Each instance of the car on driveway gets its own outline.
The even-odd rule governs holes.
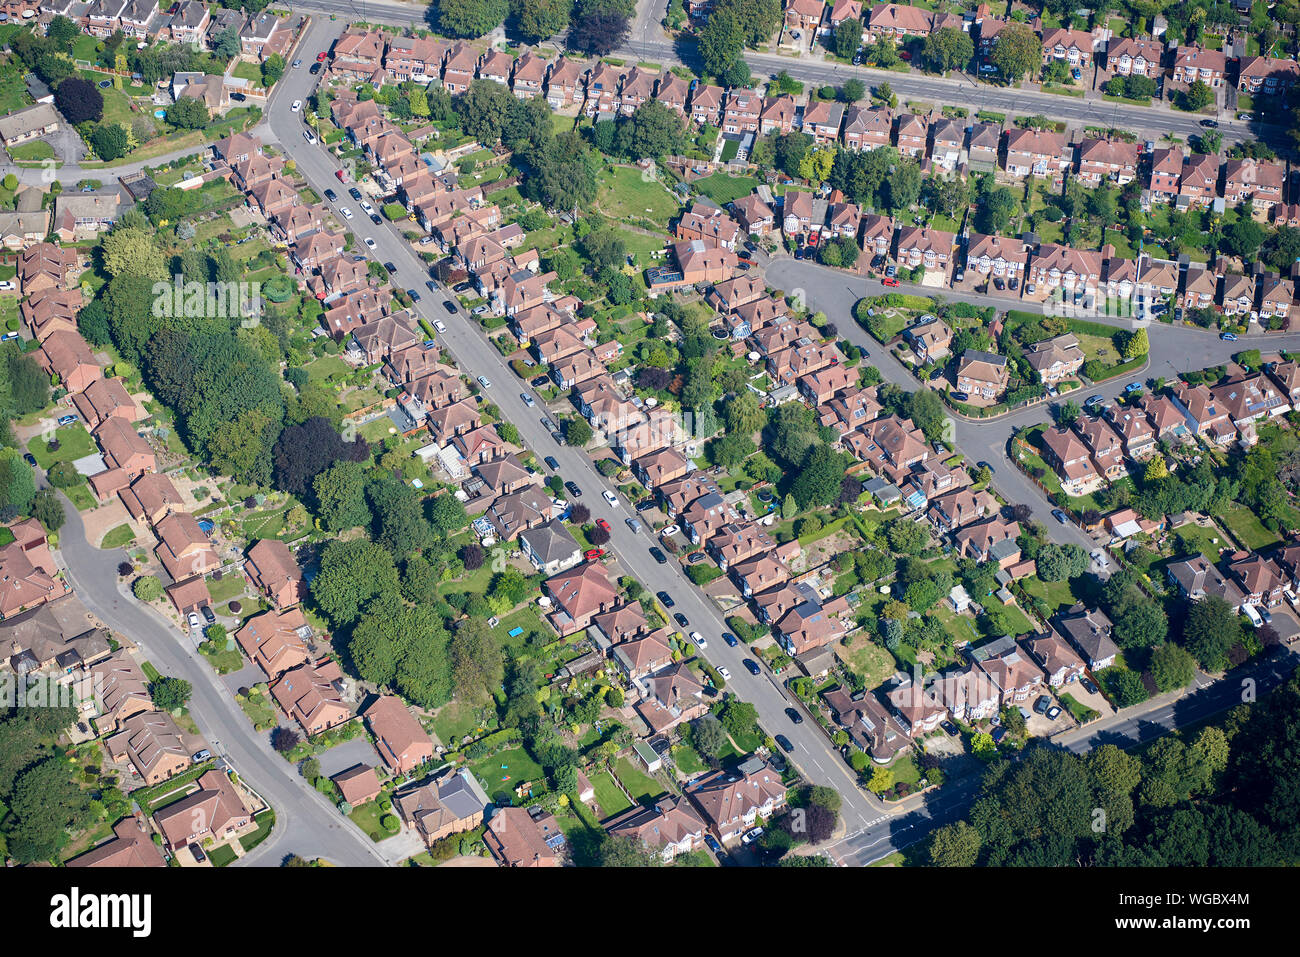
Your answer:
[[[200,611],[205,621],[210,624],[214,623],[216,620],[215,614],[209,605],[204,604],[201,608]]]
[[[602,490],[602,497],[609,505],[617,507],[618,503],[618,499],[610,490]]]
[[[941,729],[946,733],[954,736],[959,734],[959,730],[955,724],[951,721],[946,719],[940,722]]]
[[[725,643],[730,647],[737,647],[739,643],[737,637],[731,633],[723,631],[721,636]]]
[[[1045,712],[1045,717],[1052,721],[1055,721],[1061,713],[1061,708],[1054,705]]]
[[[61,426],[68,425],[79,421],[78,416],[74,414],[66,414],[57,418],[57,424]]]
[[[1080,677],[1080,684],[1084,691],[1090,694],[1094,694],[1098,693],[1098,686],[1090,679]]]
[[[785,713],[792,723],[798,725],[803,723],[803,716],[793,707],[786,707]]]
[[[675,603],[670,594],[665,591],[660,591],[655,594],[658,599],[666,608],[670,608],[674,607]]]
[[[316,58],[317,62],[324,62],[328,55],[326,51],[320,51]]]
[[[548,376],[542,375],[530,380],[530,385],[536,388],[542,388],[550,385],[550,380]],[[543,420],[543,427],[548,429],[548,431],[553,430],[553,424],[547,420]]]
[[[964,402],[968,400],[969,396],[966,392],[955,391],[950,394],[950,398],[955,401]]]
[[[1033,712],[1040,714],[1044,714],[1051,705],[1051,698],[1047,695],[1040,695],[1035,701],[1033,707]]]
[[[649,550],[650,555],[653,557],[658,564],[666,564],[668,560],[664,552],[656,546],[652,546]]]
[[[1094,549],[1089,555],[1100,568],[1105,569],[1109,569],[1109,561],[1104,552],[1100,549]]]
[[[749,845],[760,839],[763,835],[764,831],[762,827],[755,827],[743,835],[742,842],[745,845]]]
[[[692,643],[698,648],[707,648],[707,640],[697,631],[691,631],[689,637]]]
[[[188,623],[190,628],[196,630],[201,628],[201,620],[199,614],[195,612],[190,612],[188,615]]]
[[[683,613],[674,613],[673,617],[678,626],[684,629],[689,627],[689,620]]]
[[[576,498],[580,498],[582,495],[581,489],[572,481],[566,481],[564,484],[565,489]]]
[[[544,463],[553,471],[559,472],[559,461],[554,457],[549,455],[544,457]]]
[[[676,534],[680,531],[680,527],[675,524],[667,526],[660,531],[660,535],[664,537],[668,537]]]
[[[1140,391],[1144,388],[1142,382],[1132,382],[1127,385],[1124,390],[1124,393],[1130,395]]]
[[[30,453],[24,453],[23,458],[30,466],[34,467],[38,467],[38,463],[34,456]]]
[[[704,840],[707,847],[717,855],[723,855],[724,851],[722,847],[716,839],[711,835],[706,834]]]
[[[795,748],[788,738],[782,734],[778,734],[774,736],[776,742],[782,749],[788,753],[794,753]]]
[[[589,562],[598,560],[604,556],[605,552],[602,548],[592,548],[584,551],[584,559]]]
[[[745,658],[742,663],[751,674],[757,676],[761,674],[761,669],[757,663],[753,659]]]
[[[707,556],[704,552],[697,552],[690,553],[687,558],[687,563],[693,565],[705,560]]]
[[[201,749],[192,755],[192,761],[196,763],[200,763],[209,759],[212,757],[210,750],[205,748],[206,749]]]

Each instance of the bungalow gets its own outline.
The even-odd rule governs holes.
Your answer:
[[[1245,596],[1238,585],[1224,574],[1203,555],[1197,555],[1191,558],[1171,563],[1167,568],[1167,576],[1170,582],[1186,600],[1197,601],[1209,595],[1221,598],[1226,601],[1234,613],[1238,612]]]
[[[197,779],[197,789],[154,813],[154,823],[162,834],[164,843],[173,853],[187,846],[223,841],[252,825],[253,817],[227,773],[213,768]]]
[[[110,758],[116,761],[129,761],[136,774],[148,785],[158,784],[186,770],[191,764],[191,749],[186,746],[182,733],[171,715],[167,712],[150,711],[137,714],[125,720],[120,731],[104,742]]]

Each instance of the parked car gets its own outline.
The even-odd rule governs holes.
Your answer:
[[[689,620],[683,613],[674,613],[673,616],[674,620],[680,627],[684,629],[689,627]]]
[[[493,383],[483,375],[479,375],[475,379],[483,389],[489,389]]]
[[[656,546],[652,546],[649,550],[650,555],[653,557],[658,564],[666,564],[668,560],[664,552]]]
[[[950,392],[950,397],[955,401],[963,402],[968,401],[969,397],[967,393],[959,391]]]
[[[691,631],[689,637],[690,641],[698,648],[707,648],[707,640],[697,631]]]
[[[296,113],[300,112],[302,105],[302,100],[294,100],[291,105],[291,112]]]
[[[744,666],[752,675],[757,676],[761,674],[761,670],[758,664],[753,659],[745,658],[742,662]]]
[[[896,277],[897,273],[897,268],[895,264],[891,264],[886,267],[885,272],[885,276],[892,278]]]
[[[442,320],[436,318],[433,322],[435,330],[441,334],[446,334],[446,327]]]
[[[680,527],[676,524],[672,524],[665,527],[659,532],[662,537],[669,537],[680,532]]]
[[[1134,382],[1127,385],[1124,390],[1124,394],[1132,394],[1141,391],[1144,385],[1140,382]]]
[[[742,842],[745,845],[750,845],[762,837],[764,832],[763,827],[755,827],[743,835]]]
[[[702,561],[707,557],[704,552],[696,551],[687,556],[687,562],[692,565],[697,564]]]
[[[395,273],[397,270],[396,264],[390,261],[385,261],[383,265],[385,269],[390,275]]]
[[[738,639],[732,633],[723,631],[721,636],[725,643],[730,647],[738,647]]]
[[[201,628],[201,623],[200,616],[195,612],[190,612],[187,617],[188,623],[191,629],[197,629]]]
[[[1054,705],[1045,712],[1045,715],[1049,720],[1054,721],[1058,718],[1061,713],[1061,708]]]
[[[1104,397],[1098,394],[1089,397],[1085,402],[1085,406],[1091,407],[1104,401]]]
[[[792,723],[798,725],[803,723],[803,716],[793,707],[786,707],[785,713]]]
[[[192,761],[195,763],[200,763],[209,759],[212,757],[211,753],[209,749],[204,748],[196,752],[192,756]]]
[[[348,192],[351,197],[358,202],[362,201],[362,195],[359,189],[356,186],[349,188]],[[362,209],[368,204],[362,202]]]
[[[653,498],[647,498],[638,503],[635,507],[637,512],[642,512],[652,510],[658,506]]]
[[[1234,334],[1229,332],[1225,332],[1220,334],[1220,339],[1224,341],[1235,342],[1239,338]]]
[[[1066,514],[1061,509],[1057,508],[1052,510],[1053,517],[1062,525],[1066,525],[1068,521]]]
[[[1080,684],[1086,693],[1093,694],[1098,693],[1098,687],[1093,681],[1085,677],[1080,677]]]
[[[34,456],[30,453],[24,453],[23,458],[30,466],[34,467],[38,467],[38,463]]]
[[[421,296],[417,289],[412,288],[407,290],[407,294],[413,302],[421,302]]]
[[[370,220],[376,225],[382,225],[383,220],[381,218],[378,214],[370,214]]]
[[[57,424],[63,426],[71,424],[79,421],[79,417],[75,414],[67,414],[60,416],[57,420]]]
[[[670,608],[674,607],[675,603],[670,594],[665,591],[660,591],[655,594],[659,601],[663,604],[665,608]]]
[[[582,496],[582,492],[575,482],[571,481],[566,481],[564,484],[565,489],[576,498],[580,498]]]
[[[425,282],[426,288],[431,292],[437,292],[438,288],[435,282],[431,280]]]
[[[627,517],[624,521],[631,531],[638,534],[642,528],[641,522],[636,517]]]
[[[211,624],[215,622],[216,618],[215,614],[210,606],[205,604],[201,607],[200,612],[207,623]]]
[[[713,836],[706,834],[704,840],[708,848],[716,854],[720,855],[724,854],[723,848]]]
[[[526,393],[520,393],[520,397],[527,407],[535,407],[535,402],[531,396]]]
[[[328,188],[324,190],[324,197],[331,202],[337,202],[338,198],[337,193],[332,189]]]
[[[955,736],[959,734],[959,730],[955,724],[951,721],[946,719],[940,722],[941,729],[947,734]]]
[[[788,753],[794,753],[795,748],[788,738],[782,734],[778,734],[774,736],[776,742],[782,749]]]
[[[608,490],[602,490],[601,496],[607,503],[613,507],[617,507],[619,503],[616,495]]]
[[[987,469],[990,474],[996,474],[996,470],[991,464],[986,461],[977,461],[977,467],[981,469]]]
[[[895,287],[899,285],[899,281],[896,279],[891,277],[887,277],[882,280],[882,285],[889,287]]]
[[[593,548],[585,551],[584,554],[584,559],[589,562],[598,560],[604,556],[605,552],[602,548]]]
[[[320,73],[321,69],[321,62],[314,62],[311,66],[309,71],[312,75],[316,75]]]
[[[457,310],[455,303],[450,300],[444,300],[443,305],[445,310],[450,314],[455,314]]]
[[[605,518],[598,518],[596,521],[596,525],[605,531],[608,532],[612,531],[610,524]]]
[[[1047,695],[1040,695],[1035,701],[1033,707],[1033,712],[1040,714],[1044,714],[1051,705],[1051,698]]]
[[[304,138],[309,145],[316,145],[318,141],[314,133],[310,130],[304,130],[303,133]]]
[[[552,456],[549,455],[544,457],[545,464],[553,471],[559,472],[559,462]]]
[[[724,666],[717,668],[719,676],[725,681],[731,681],[731,675],[728,669]]]

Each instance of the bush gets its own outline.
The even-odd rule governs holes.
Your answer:
[[[132,587],[133,593],[137,599],[146,602],[153,602],[163,595],[163,586],[160,580],[155,576],[150,575],[138,578]]]

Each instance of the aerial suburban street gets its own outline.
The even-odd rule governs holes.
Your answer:
[[[493,384],[486,392],[519,431],[523,443],[541,455],[552,454],[560,461],[562,478],[578,482],[594,518],[605,517],[612,527],[610,547],[621,566],[653,592],[668,590],[694,629],[714,638],[702,655],[715,666],[726,666],[732,675],[729,686],[758,709],[761,721],[769,733],[784,733],[796,747],[791,760],[815,782],[833,785],[844,795],[843,818],[851,831],[881,819],[887,812],[878,800],[857,786],[851,770],[812,721],[793,726],[783,711],[797,702],[766,672],[754,678],[741,666],[745,647],[731,648],[715,637],[727,628],[720,614],[683,574],[680,563],[657,564],[647,551],[656,542],[648,530],[634,534],[623,521],[634,514],[624,501],[614,510],[600,496],[600,492],[614,487],[596,471],[587,455],[575,448],[557,446],[548,429],[540,423],[541,409],[528,407],[518,394],[522,384],[470,316],[458,308],[456,320],[449,322],[440,342],[470,376],[485,375]],[[318,192],[337,182],[334,173],[338,163],[319,146],[308,146],[302,139],[303,121],[289,109],[292,102],[309,96],[316,79],[305,69],[288,72],[276,88],[268,107],[269,129],[298,164],[299,171]],[[358,235],[374,238],[377,247],[369,253],[380,262],[393,262],[398,268],[392,280],[396,288],[423,288],[430,273],[393,223],[380,226],[357,225]],[[310,28],[301,46],[305,58],[329,47],[346,24],[322,19]],[[428,320],[446,316],[439,299],[429,296],[413,307]],[[341,193],[339,203],[352,203]],[[443,294],[455,301],[448,289]]]

